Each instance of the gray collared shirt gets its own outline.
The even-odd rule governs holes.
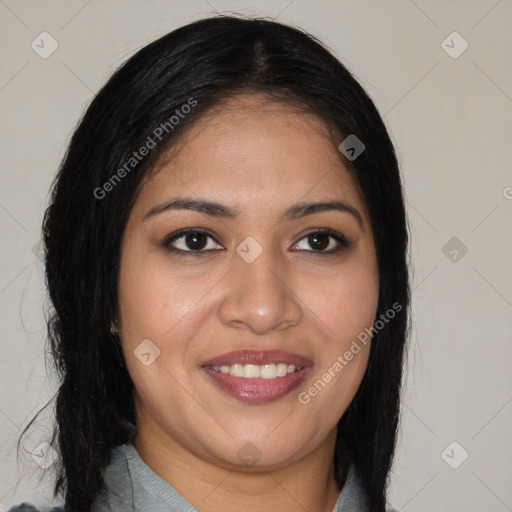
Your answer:
[[[105,471],[105,484],[94,506],[94,512],[199,512],[168,483],[156,474],[141,458],[133,445],[124,444],[113,449],[111,461]],[[366,496],[354,467],[350,466],[346,481],[332,512],[367,512],[368,508]],[[25,503],[9,510],[8,512],[39,512]],[[51,510],[50,512],[64,512],[60,507]],[[388,507],[386,512],[396,512],[393,508]]]
[[[198,512],[196,508],[187,501],[168,483],[151,470],[140,457],[132,445],[127,444],[116,448],[113,452],[111,463],[108,467],[105,476],[107,492],[101,494],[94,512]],[[345,484],[332,512],[368,512],[365,495],[353,467],[350,467]]]

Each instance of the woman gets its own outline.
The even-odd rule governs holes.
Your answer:
[[[372,101],[342,64],[314,38],[301,31],[272,21],[221,16],[198,21],[176,30],[140,50],[115,73],[92,102],[76,130],[57,178],[44,222],[47,285],[54,310],[48,329],[50,345],[61,379],[56,404],[55,446],[59,454],[55,496],[62,496],[67,511],[188,511],[281,510],[385,512],[386,490],[395,447],[409,300],[406,219],[399,170],[391,141]]]

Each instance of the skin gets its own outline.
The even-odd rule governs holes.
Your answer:
[[[144,462],[202,512],[299,510],[331,512],[340,492],[335,480],[333,460],[337,423],[356,393],[368,364],[369,342],[306,406],[298,400],[298,392],[307,391],[349,348],[359,333],[373,325],[377,309],[379,280],[373,236],[364,202],[326,125],[313,114],[301,113],[287,105],[253,94],[229,99],[195,122],[144,182],[128,221],[122,241],[119,296],[119,327],[127,366],[136,389],[135,400],[138,430],[135,446]],[[279,400],[268,403],[248,404],[229,396],[212,383],[200,366],[210,358],[238,349],[282,349],[310,358],[313,364],[300,387]],[[169,210],[144,218],[151,209],[177,196],[218,202],[240,211],[236,218],[225,218],[189,210]],[[330,210],[284,221],[281,213],[298,202],[342,200],[360,212],[362,227],[351,213]],[[181,257],[163,246],[168,236],[184,228],[205,228],[213,235],[200,240],[204,247],[199,255],[191,254],[195,246],[182,237],[171,244],[186,252]],[[307,235],[324,227],[343,234],[352,244],[346,248],[324,235],[322,250],[309,243]],[[236,248],[248,236],[255,238],[264,252],[250,264],[236,253]],[[151,339],[161,354],[147,367],[133,353],[144,339]],[[237,454],[249,442],[259,457],[255,465],[246,465]],[[340,246],[339,252],[327,252]]]

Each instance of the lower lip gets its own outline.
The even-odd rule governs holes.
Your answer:
[[[277,377],[273,379],[253,378],[249,379],[241,377],[237,377],[219,372],[207,367],[202,367],[205,372],[214,382],[223,391],[240,401],[254,403],[266,403],[278,400],[284,397],[294,389],[297,388],[310,369],[306,367],[282,377]]]

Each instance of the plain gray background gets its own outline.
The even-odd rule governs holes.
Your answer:
[[[49,493],[38,479],[41,472],[36,460],[26,453],[18,465],[15,446],[20,430],[53,393],[56,381],[47,379],[44,361],[45,328],[43,310],[45,295],[42,264],[37,255],[40,227],[49,187],[71,134],[85,107],[119,64],[149,42],[183,24],[216,12],[230,11],[268,16],[305,28],[326,43],[353,72],[377,103],[396,145],[402,167],[412,239],[413,321],[399,448],[393,470],[390,501],[398,510],[421,512],[434,510],[504,512],[512,509],[512,379],[511,375],[512,249],[512,150],[512,4],[511,0],[445,1],[438,0],[254,1],[203,0],[183,1],[48,1],[0,0],[1,65],[0,70],[1,151],[0,224],[2,244],[0,254],[1,374],[0,415],[0,510],[25,499],[43,505]],[[43,421],[22,444],[29,452],[39,446],[49,432]]]

